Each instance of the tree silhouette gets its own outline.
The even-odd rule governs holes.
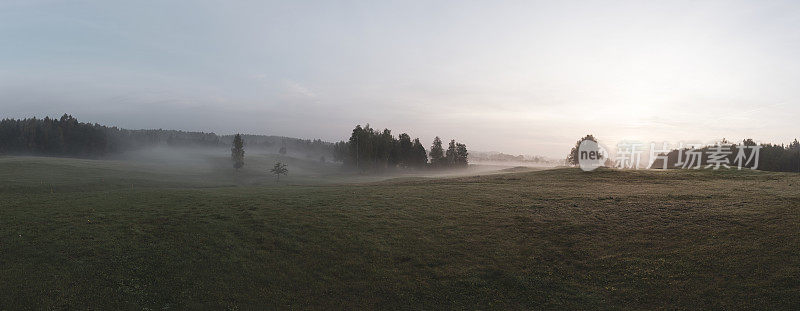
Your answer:
[[[286,175],[288,174],[288,170],[286,167],[286,165],[279,162],[278,161],[270,171],[271,172],[276,176],[276,183],[280,181],[279,180],[280,175]]]
[[[444,151],[442,147],[442,142],[440,138],[436,136],[431,147],[430,154],[430,160],[431,164],[435,167],[442,167],[445,163],[446,159],[444,157]]]
[[[243,141],[240,134],[237,133],[234,138],[233,142],[233,146],[231,149],[231,155],[233,163],[233,167],[237,170],[244,166],[244,156]]]
[[[456,165],[456,159],[457,155],[456,148],[456,144],[455,140],[451,140],[448,146],[448,148],[445,154],[446,160],[446,166],[449,167],[455,167]]]
[[[581,143],[585,140],[589,140],[592,141],[597,142],[593,135],[590,134],[578,140],[575,145],[571,150],[566,160],[567,164],[574,165],[578,165],[579,163],[579,147]]]
[[[428,161],[427,153],[424,147],[421,143],[418,138],[415,138],[413,144],[411,152],[411,160],[412,166],[419,168],[425,167],[427,165]]]
[[[405,133],[399,135],[397,143],[397,153],[399,157],[399,162],[401,166],[408,167],[413,166],[413,144],[409,135]]]
[[[456,159],[455,163],[457,167],[467,167],[468,165],[468,151],[465,144],[457,143],[456,144]]]

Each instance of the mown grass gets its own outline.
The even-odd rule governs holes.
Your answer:
[[[790,309],[800,305],[800,177],[796,174],[737,171],[598,171],[590,173],[568,169],[440,179],[406,180],[348,184],[245,185],[207,180],[208,176],[184,178],[173,172],[136,170],[121,162],[30,158],[0,158],[0,309],[286,309],[532,309],[543,308],[596,309],[741,309]]]

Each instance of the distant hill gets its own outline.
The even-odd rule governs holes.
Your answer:
[[[49,118],[3,119],[0,123],[0,154],[22,154],[83,157],[99,157],[122,152],[158,146],[227,148],[232,144],[233,135],[219,135],[212,133],[157,129],[140,129],[136,130],[122,129],[112,126],[80,122],[71,115],[64,114],[60,119]],[[287,154],[316,158],[323,157],[332,159],[333,143],[317,140],[302,139],[287,137],[243,134],[243,138],[246,148],[260,149],[278,153],[282,147]]]

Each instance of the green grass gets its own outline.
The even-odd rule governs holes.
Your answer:
[[[0,157],[0,309],[381,309],[657,309],[661,308],[718,309],[790,309],[800,305],[800,174],[741,171],[598,171],[586,174],[576,168],[451,178],[398,180],[365,183],[360,177],[336,176],[333,169],[324,174],[335,182],[321,182],[313,174],[297,176],[293,182],[277,184],[251,170],[245,183],[221,167],[203,170],[154,169],[119,161]]]

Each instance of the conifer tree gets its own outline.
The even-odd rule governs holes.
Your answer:
[[[424,147],[419,140],[419,138],[415,138],[413,144],[411,154],[411,158],[412,158],[411,162],[414,167],[421,168],[426,166],[428,162],[427,152]]]
[[[397,149],[396,153],[399,158],[399,165],[406,167],[413,166],[413,155],[412,157],[413,150],[413,144],[408,134],[404,133],[399,135],[398,140],[396,145]]]
[[[441,139],[437,136],[434,140],[430,152],[430,160],[431,164],[435,167],[442,167],[445,160],[444,155],[444,151],[442,145]]]
[[[456,146],[456,166],[459,167],[467,167],[468,165],[468,151],[465,144],[457,143]]]
[[[456,145],[455,140],[451,140],[449,144],[448,148],[446,152],[446,166],[449,167],[455,167],[456,163]]]

